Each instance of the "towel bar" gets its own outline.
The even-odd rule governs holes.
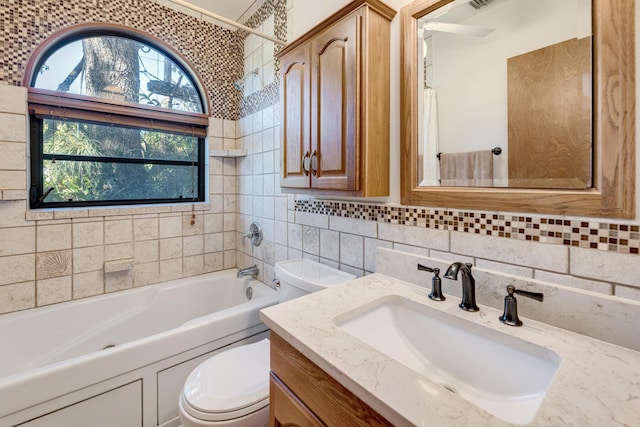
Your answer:
[[[492,154],[496,155],[496,156],[501,154],[502,152],[502,151],[501,147],[496,147],[492,149],[491,150]],[[442,151],[435,156],[439,159],[441,158]]]

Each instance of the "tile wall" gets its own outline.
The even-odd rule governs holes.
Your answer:
[[[247,230],[252,220],[260,222],[264,228],[265,242],[259,247],[254,247],[238,238],[238,267],[257,264],[265,281],[272,280],[274,263],[280,260],[303,257],[313,259],[360,276],[377,270],[375,253],[379,247],[446,261],[472,262],[476,267],[557,284],[573,289],[632,300],[640,301],[640,237],[638,221],[612,221],[604,219],[478,211],[465,211],[352,201],[322,200],[300,195],[283,194],[279,188],[280,156],[278,102],[271,107],[241,118],[238,129],[249,151],[247,158],[238,160],[238,182],[239,200],[238,231]],[[288,1],[287,24],[296,18],[294,2]]]
[[[0,314],[96,295],[232,267],[236,265],[236,243],[235,220],[237,206],[235,184],[236,178],[235,161],[218,162],[210,158],[209,203],[192,206],[174,206],[130,207],[103,209],[76,209],[36,211],[27,210],[27,143],[26,88],[0,84],[0,170]],[[235,120],[210,119],[210,139],[224,141],[225,128],[235,128]]]
[[[233,88],[233,82],[242,76],[243,50],[242,34],[216,25],[214,21],[185,9],[178,10],[167,0],[69,1],[54,3],[37,0],[20,1],[9,0],[0,6],[0,20],[6,30],[0,36],[0,167],[0,314],[52,304],[232,267],[236,266],[236,228],[237,197],[235,159],[209,159],[209,203],[192,206],[163,206],[104,209],[73,209],[49,211],[31,211],[27,210],[28,166],[26,91],[21,85],[27,59],[39,43],[58,30],[83,22],[108,22],[133,27],[162,39],[183,56],[197,71],[209,96],[211,115],[208,140],[211,149],[235,148],[241,95]]]
[[[244,34],[242,46],[244,70],[239,67],[234,79],[258,67],[263,82],[246,84],[239,106],[239,118],[211,119],[209,142],[211,150],[246,150],[246,157],[210,157],[210,204],[196,206],[193,225],[191,207],[163,207],[34,212],[26,211],[26,125],[24,88],[0,84],[0,185],[2,197],[0,208],[0,314],[229,267],[259,265],[263,281],[272,280],[275,261],[305,257],[360,275],[377,270],[375,252],[380,247],[447,261],[460,260],[474,263],[475,267],[556,283],[572,289],[640,301],[640,272],[637,221],[617,222],[587,218],[542,217],[496,212],[462,212],[374,203],[322,200],[282,193],[279,186],[280,158],[280,109],[278,101],[277,64],[269,55],[273,45]],[[292,38],[286,26],[294,17],[293,3],[278,2],[276,7],[260,1],[242,19],[257,29]],[[261,223],[265,241],[256,248],[241,237],[253,220]]]

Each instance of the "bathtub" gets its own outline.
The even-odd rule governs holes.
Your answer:
[[[269,335],[267,327],[259,321],[259,310],[277,303],[277,292],[258,281],[248,278],[236,279],[237,270],[233,269],[95,297],[0,316],[0,426],[50,427],[61,426],[122,427],[179,426],[177,403],[180,390],[190,371],[201,362],[217,352],[234,346],[257,341]],[[253,295],[249,301],[246,296],[246,287],[252,287]]]

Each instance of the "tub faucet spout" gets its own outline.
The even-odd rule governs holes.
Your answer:
[[[256,264],[252,266],[238,270],[237,274],[237,278],[240,278],[246,276],[251,276],[254,278],[258,277],[259,270]]]

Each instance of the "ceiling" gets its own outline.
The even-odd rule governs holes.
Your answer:
[[[184,0],[197,6],[210,11],[214,13],[233,20],[237,20],[251,5],[255,0]]]

